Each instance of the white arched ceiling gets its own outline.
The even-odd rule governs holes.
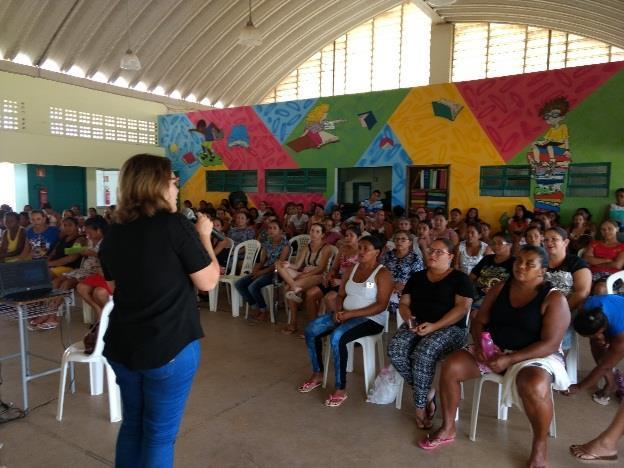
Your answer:
[[[98,73],[112,83],[121,77],[133,87],[141,82],[149,91],[161,86],[166,95],[178,90],[183,98],[191,94],[199,101],[206,97],[212,103],[220,102],[225,106],[258,103],[280,80],[311,55],[342,34],[372,17],[399,4],[401,0],[253,0],[253,18],[263,37],[263,44],[255,49],[236,44],[238,35],[247,18],[248,0],[0,0],[0,57],[12,61],[19,53],[26,54],[36,66],[52,60],[65,72],[77,65],[89,78]],[[458,0],[454,5],[433,9],[444,22],[477,21],[519,23],[566,31],[600,40],[624,49],[624,0]],[[121,70],[118,62],[128,47],[127,24],[130,24],[130,45],[140,58],[143,68],[137,72]],[[120,91],[117,87],[110,86],[110,92]],[[419,0],[411,0],[416,4],[427,4]],[[63,75],[56,75],[55,79],[63,80]]]

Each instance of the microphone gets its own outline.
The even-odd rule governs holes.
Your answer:
[[[215,237],[219,240],[221,241],[225,240],[225,238],[224,234],[218,231],[213,228],[211,234],[211,235]]]

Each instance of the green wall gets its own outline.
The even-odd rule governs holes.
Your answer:
[[[39,190],[43,187],[47,188],[49,202],[55,210],[60,211],[69,207],[74,204],[79,204],[83,213],[86,211],[86,179],[85,168],[81,167],[67,166],[35,165],[27,165],[28,185],[28,201],[34,208],[40,208],[39,197]],[[45,171],[45,177],[41,177],[37,176],[37,169],[40,168]]]

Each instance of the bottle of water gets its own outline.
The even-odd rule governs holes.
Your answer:
[[[497,355],[497,351],[495,345],[493,341],[490,333],[486,331],[481,332],[480,342],[481,348],[485,357],[489,360],[493,358]]]

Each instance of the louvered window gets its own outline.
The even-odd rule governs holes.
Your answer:
[[[379,15],[346,33],[313,55],[294,70],[269,93],[263,102],[267,103],[326,96],[347,94],[409,87],[427,84],[429,79],[429,54],[431,27],[431,19],[412,3],[405,3]]]
[[[453,56],[452,81],[463,81],[585,65],[624,60],[624,50],[600,41],[565,32],[523,25],[490,23],[458,23],[455,26]]]
[[[0,130],[22,130],[25,128],[24,107],[24,103],[8,99],[0,99]]]

